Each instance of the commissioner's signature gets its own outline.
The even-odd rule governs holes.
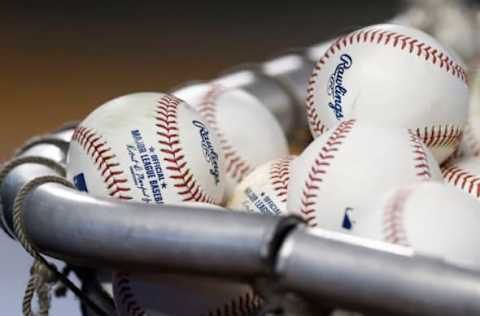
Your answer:
[[[142,195],[142,201],[149,203],[151,200],[150,196],[147,192],[146,183],[146,178],[144,174],[144,170],[141,164],[140,160],[137,159],[137,155],[139,155],[137,147],[134,145],[127,145],[127,151],[130,158],[131,164],[129,168],[136,188],[140,190]]]

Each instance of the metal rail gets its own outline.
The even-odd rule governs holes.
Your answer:
[[[45,184],[31,192],[25,202],[25,226],[27,234],[35,246],[44,253],[59,259],[92,267],[147,272],[168,271],[218,276],[239,280],[270,279],[286,292],[293,291],[312,299],[324,301],[339,307],[403,315],[474,315],[480,313],[480,273],[449,265],[437,260],[414,255],[408,248],[372,242],[318,230],[307,229],[295,219],[263,216],[245,213],[181,207],[157,207],[136,203],[124,203],[111,199],[101,199],[55,184]],[[19,166],[8,175],[1,189],[6,223],[11,223],[11,205],[15,194],[22,185],[33,178],[53,173],[45,167],[30,164]],[[38,145],[23,153],[53,157],[59,161],[64,161],[64,152],[49,145]]]

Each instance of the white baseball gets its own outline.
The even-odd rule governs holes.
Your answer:
[[[202,116],[215,132],[220,142],[226,167],[225,177],[226,189],[226,199],[230,196],[238,183],[255,168],[264,163],[277,158],[288,156],[288,147],[286,138],[279,124],[275,118],[262,104],[259,100],[244,90],[238,89],[226,89],[217,84],[198,84],[175,91],[173,94],[191,104]]]
[[[361,220],[365,215],[365,211],[374,204],[377,199],[390,189],[414,182],[442,179],[438,165],[422,142],[413,132],[406,129],[390,129],[366,127],[352,120],[342,122],[336,127],[314,140],[300,156],[292,162],[288,187],[287,209],[292,213],[302,216],[310,226],[317,226],[333,231],[350,232],[354,227],[356,222]]]
[[[126,273],[115,273],[113,287],[118,316],[137,316],[141,315],[156,316],[176,315],[180,316],[209,315],[228,316],[232,315],[247,316],[258,311],[261,306],[261,300],[252,290],[250,286],[245,284],[228,282],[213,278],[167,274],[147,275],[138,275],[134,277]]]
[[[186,316],[199,315],[214,315],[227,316],[232,315],[247,316],[261,307],[261,299],[254,293],[249,285],[205,277],[168,274],[146,274],[134,275],[122,272],[113,273],[113,287],[115,304],[120,316],[155,315],[182,315]],[[204,203],[189,202],[177,204],[181,206],[227,210],[216,205]]]
[[[467,6],[464,1],[443,1],[437,0],[429,1],[421,0],[412,5],[398,16],[388,22],[391,23],[404,25],[420,29],[432,35],[441,43],[453,49],[467,59],[473,58],[478,49],[479,40],[476,31],[478,27],[478,23],[475,19],[475,10]]]
[[[460,141],[468,110],[468,90],[466,73],[459,62],[432,38],[423,32],[403,26],[383,24],[363,28],[338,39],[317,63],[310,78],[306,106],[311,131],[315,138],[336,125],[339,121],[353,118],[376,127],[398,127],[411,129],[429,148],[439,162],[444,161],[453,152]]]
[[[236,188],[232,196],[227,204],[227,208],[238,210],[243,210],[256,213],[260,213],[266,215],[287,215],[286,205],[291,161],[296,157],[290,155],[289,157],[274,160],[260,166],[247,176]]]
[[[432,182],[424,182],[396,188],[390,192],[384,197],[380,206],[372,209],[363,221],[357,225],[354,234],[360,236],[412,247],[417,252],[442,258],[453,263],[470,266],[478,269],[480,265],[480,238],[478,234],[478,223],[480,223],[480,205],[477,201],[445,184]]]
[[[446,182],[451,185],[469,194],[480,201],[480,157],[466,157],[454,162],[448,164],[442,167],[442,174]]]
[[[78,126],[72,138],[68,156],[67,169],[67,176],[79,189],[96,195],[156,204],[179,203],[186,201],[196,201],[214,203],[221,203],[224,193],[223,164],[219,144],[214,133],[210,131],[205,121],[197,112],[182,101],[175,97],[160,93],[136,93],[113,99],[95,110]]]

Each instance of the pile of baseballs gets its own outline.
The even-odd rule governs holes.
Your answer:
[[[245,90],[228,88],[215,83],[193,84],[170,93],[135,93],[116,98],[95,109],[77,128],[72,139],[68,161],[68,177],[78,189],[100,197],[110,197],[162,206],[167,204],[218,208],[222,211],[237,210],[276,216],[297,215],[309,226],[407,246],[419,252],[465,266],[480,268],[480,241],[474,229],[480,221],[480,96],[479,82],[469,81],[464,63],[453,53],[425,33],[408,27],[384,24],[363,28],[336,39],[315,66],[310,77],[305,108],[313,140],[299,155],[290,155],[286,138],[279,124],[261,101]],[[114,277],[114,296],[120,315],[132,315],[197,314],[243,314],[260,306],[261,300],[244,284],[236,285],[200,280],[193,286],[190,280],[177,276],[132,276],[119,272]],[[180,293],[184,293],[192,303],[185,305]],[[474,91],[470,99],[469,84]]]

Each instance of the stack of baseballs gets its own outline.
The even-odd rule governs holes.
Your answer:
[[[456,263],[480,268],[480,254],[476,250],[480,244],[474,229],[480,221],[480,126],[480,96],[475,96],[469,111],[469,83],[464,65],[454,54],[423,32],[406,27],[385,24],[363,28],[335,40],[315,66],[310,77],[305,108],[313,140],[298,156],[290,155],[286,138],[279,124],[261,101],[245,90],[226,88],[214,83],[193,84],[169,93],[135,93],[116,98],[99,107],[80,124],[73,135],[68,160],[68,177],[81,190],[97,196],[162,205],[170,204],[246,211],[276,216],[297,215],[310,226],[409,246],[420,252]],[[214,280],[193,280],[171,275],[135,276],[120,272],[114,275],[114,296],[120,315],[244,314],[259,307],[262,302],[246,284],[222,284]]]

